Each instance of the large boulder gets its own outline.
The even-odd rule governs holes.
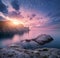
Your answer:
[[[39,48],[43,45],[47,43],[52,41],[54,39],[49,35],[44,34],[40,35],[33,39],[27,39],[20,41],[20,42],[13,45],[13,44],[9,46],[13,47],[18,46],[19,48],[19,46],[24,49],[34,49]]]

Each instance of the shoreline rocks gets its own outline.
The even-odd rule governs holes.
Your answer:
[[[17,48],[13,49],[14,48],[2,48],[4,49],[0,49],[1,54],[0,52],[0,58],[60,58],[60,49],[52,48],[41,48],[34,50],[30,50]]]
[[[41,35],[40,35],[33,39],[28,40],[28,39],[20,41],[19,43],[15,43],[6,47],[7,48],[0,48],[0,58],[60,58],[60,49],[54,48],[41,48],[39,47],[53,40],[53,38],[49,35],[43,34]]]

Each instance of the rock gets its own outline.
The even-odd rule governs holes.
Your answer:
[[[38,43],[34,41],[29,41],[31,42],[27,41],[29,42],[25,41],[23,41],[18,44],[23,47],[25,49],[34,49],[39,48],[39,44]]]
[[[50,55],[49,58],[59,58],[55,55]]]
[[[46,43],[47,43],[53,40],[53,38],[49,35],[43,34],[38,36],[37,36],[36,40],[35,40],[38,44],[43,45]]]
[[[1,53],[0,53],[0,58],[51,58],[51,57],[58,57],[59,58],[60,57],[60,49],[55,49],[55,48],[40,48],[41,45],[43,44],[43,45],[53,40],[52,37],[50,35],[42,34],[42,35],[40,35],[33,39],[26,39],[26,40],[22,40],[22,41],[20,41],[19,43],[14,43],[14,44],[10,45],[7,47],[6,48],[2,48],[0,50]],[[43,43],[45,43],[43,44]],[[42,42],[42,43],[41,43]],[[53,56],[52,55],[53,55]],[[55,56],[54,56],[55,55]]]
[[[0,58],[60,58],[60,54],[59,56],[58,51],[59,50],[60,53],[60,49],[57,49],[53,48],[54,49],[50,48],[41,48],[33,50],[23,49],[18,48],[17,50],[12,48],[3,48],[0,50],[1,54],[0,52]],[[50,53],[52,52],[50,51],[56,52],[56,54],[55,55]],[[44,49],[45,49],[45,50],[44,51]]]
[[[47,43],[52,41],[54,39],[49,35],[43,34],[41,35],[40,35],[33,39],[29,39],[23,40],[18,43],[15,44],[16,47],[16,45],[19,46],[24,49],[34,49],[39,48],[43,45]],[[45,48],[45,50],[46,50],[46,49]]]

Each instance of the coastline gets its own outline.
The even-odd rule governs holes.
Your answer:
[[[19,43],[15,43],[4,48],[0,48],[0,53],[1,51],[0,56],[0,58],[60,58],[60,49],[54,48],[44,48],[46,47],[42,48],[38,47],[41,46],[47,43],[48,43],[54,39],[50,36],[51,35],[42,34],[33,39],[27,40],[28,39],[20,41]]]

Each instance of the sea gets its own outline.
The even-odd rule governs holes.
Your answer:
[[[20,34],[16,34],[11,37],[7,36],[9,37],[2,38],[4,37],[0,38],[0,47],[5,47],[12,44],[20,42],[21,40],[30,39],[36,38],[38,36],[42,34],[46,34],[51,36],[54,40],[44,45],[42,45],[42,49],[43,47],[50,48],[59,48],[60,50],[60,30],[58,29],[45,29],[35,28],[31,28],[30,31],[25,33],[21,35]],[[3,36],[3,35],[2,34],[2,36]]]

